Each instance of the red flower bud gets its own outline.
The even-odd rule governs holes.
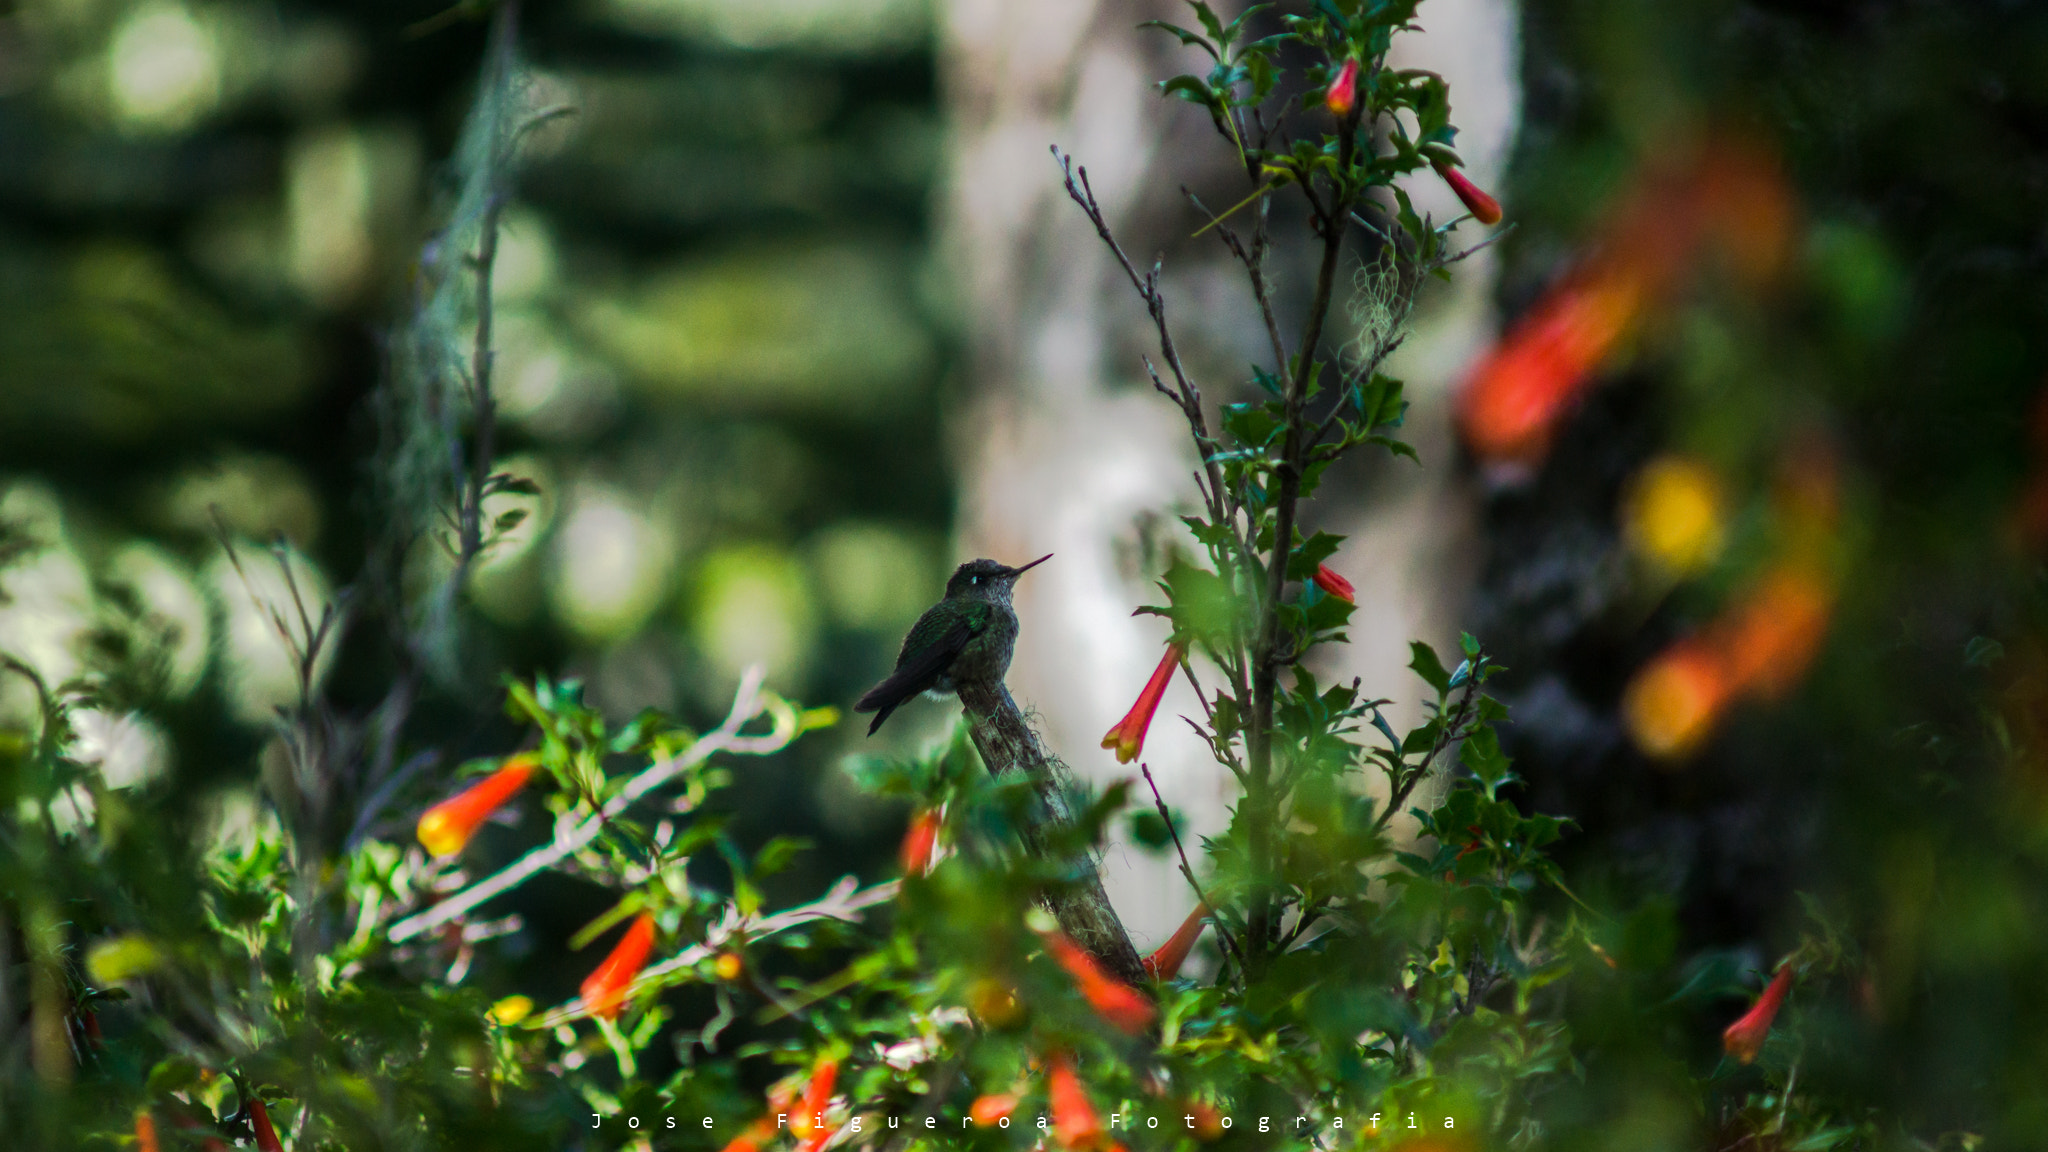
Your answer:
[[[655,923],[652,914],[641,913],[603,962],[581,983],[580,992],[584,1009],[594,1016],[616,1019],[627,1000],[628,988],[645,964],[654,942]]]
[[[1135,1035],[1149,1027],[1156,1013],[1156,1006],[1141,993],[1101,969],[1093,957],[1064,935],[1056,932],[1046,936],[1047,946],[1053,956],[1074,978],[1077,988],[1099,1016],[1119,1030]]]
[[[1206,903],[1199,903],[1169,940],[1142,962],[1148,974],[1157,980],[1171,979],[1176,975],[1206,926],[1206,918],[1210,911]]]
[[[1470,213],[1481,223],[1487,225],[1497,224],[1503,218],[1499,201],[1479,188],[1459,170],[1438,161],[1433,165],[1440,176],[1447,182]]]
[[[459,853],[481,823],[523,787],[536,767],[535,759],[527,754],[512,757],[500,769],[453,797],[431,807],[420,817],[416,830],[418,841],[434,855],[444,857]]]
[[[1314,584],[1328,595],[1348,603],[1355,603],[1355,588],[1347,579],[1324,564],[1319,564],[1313,579]]]
[[[923,809],[914,816],[900,846],[899,858],[904,874],[922,876],[928,871],[941,824],[938,812],[931,809]]]
[[[1174,672],[1184,657],[1185,646],[1170,642],[1161,660],[1131,709],[1124,718],[1104,736],[1101,747],[1114,749],[1119,763],[1129,763],[1136,759],[1141,751],[1146,732]]]
[[[992,1127],[1013,1113],[1019,1102],[1018,1096],[1014,1094],[984,1094],[974,1101],[970,1109],[970,1118],[977,1127]]]
[[[251,1098],[248,1102],[249,1117],[255,1137],[256,1146],[259,1152],[282,1152],[282,1146],[269,1118],[266,1106],[260,1098]]]
[[[1356,103],[1356,84],[1359,67],[1357,59],[1346,59],[1335,78],[1326,90],[1325,104],[1332,114],[1340,118],[1350,115]]]
[[[1790,989],[1793,977],[1792,966],[1783,965],[1750,1010],[1723,1031],[1723,1041],[1726,1052],[1744,1064],[1752,1063],[1760,1052],[1776,1015]]]

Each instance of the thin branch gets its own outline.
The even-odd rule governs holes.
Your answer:
[[[1180,863],[1180,869],[1201,902],[1217,919],[1218,937],[1224,951],[1235,961],[1241,974],[1245,971],[1242,956],[1237,953],[1236,946],[1222,921],[1221,911],[1209,897],[1196,878],[1168,808],[1147,765],[1141,761],[1141,772],[1154,797],[1156,807],[1172,838]]]
[[[644,969],[622,994],[627,1000],[646,990],[664,985],[669,974],[693,967],[716,955],[729,940],[739,937],[756,941],[817,920],[860,921],[863,910],[895,899],[901,881],[890,880],[861,889],[852,875],[844,876],[816,900],[752,920],[740,915],[735,907],[728,905],[725,916],[707,931],[704,941],[685,948],[672,957]],[[537,1029],[548,1029],[586,1015],[579,998],[561,1003],[528,1026]]]
[[[1166,316],[1165,301],[1158,287],[1160,267],[1157,261],[1148,274],[1140,274],[1115,237],[1094,194],[1085,167],[1077,168],[1056,146],[1051,150],[1061,169],[1065,189],[1095,227],[1099,236],[1115,257],[1148,309],[1159,339],[1162,357],[1174,378],[1180,394],[1174,398],[1186,418],[1209,477],[1211,520],[1221,524],[1227,517],[1220,498],[1225,488],[1220,470],[1212,459],[1219,447],[1207,426],[1200,394],[1181,359]]]
[[[387,935],[394,944],[424,933],[519,885],[584,848],[598,836],[606,825],[646,794],[719,751],[765,754],[785,746],[796,734],[795,716],[777,716],[775,730],[763,736],[742,736],[741,729],[769,707],[761,689],[764,673],[757,665],[743,673],[731,710],[723,723],[678,754],[658,761],[631,779],[605,806],[566,831],[558,831],[552,843],[531,851],[510,866],[423,911],[392,924]]]

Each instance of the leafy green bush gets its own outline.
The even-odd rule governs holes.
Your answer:
[[[1730,1111],[1711,1036],[1684,1035],[1685,1007],[1740,985],[1732,962],[1675,972],[1657,907],[1613,917],[1578,902],[1544,854],[1564,824],[1518,808],[1486,685],[1502,671],[1468,635],[1452,666],[1419,642],[1411,665],[1426,692],[1423,723],[1399,733],[1360,683],[1324,685],[1310,668],[1317,648],[1344,642],[1354,591],[1326,565],[1339,540],[1311,526],[1308,505],[1329,465],[1359,447],[1403,455],[1401,383],[1384,373],[1423,283],[1465,257],[1456,233],[1499,208],[1458,176],[1471,216],[1441,224],[1415,213],[1401,182],[1456,172],[1448,89],[1439,76],[1385,66],[1418,4],[1351,0],[1225,21],[1195,2],[1196,28],[1164,28],[1210,65],[1162,88],[1208,110],[1249,185],[1245,200],[1206,224],[1242,264],[1272,348],[1249,378],[1258,399],[1209,408],[1178,354],[1159,278],[1120,249],[1081,169],[1060,158],[1069,193],[1119,259],[1157,328],[1156,388],[1184,414],[1200,460],[1187,540],[1159,583],[1173,635],[1153,682],[1103,744],[1133,762],[1170,676],[1197,677],[1203,715],[1190,721],[1242,788],[1229,828],[1190,851],[1154,791],[1154,840],[1177,853],[1198,909],[1184,932],[1133,973],[1112,949],[1064,936],[1058,911],[1088,887],[1106,824],[1145,800],[1131,779],[1096,794],[1062,793],[1031,773],[989,773],[971,720],[921,759],[854,764],[863,786],[916,808],[900,882],[840,884],[808,901],[771,909],[766,882],[803,847],[785,838],[745,851],[715,805],[737,759],[775,752],[835,716],[782,699],[747,677],[724,724],[702,733],[651,711],[614,730],[569,681],[513,683],[507,706],[533,746],[471,765],[479,779],[458,797],[429,796],[392,753],[413,686],[458,660],[453,618],[464,569],[509,525],[484,507],[518,482],[490,473],[489,276],[497,216],[523,136],[516,57],[501,43],[457,165],[464,178],[387,395],[383,501],[399,531],[363,585],[387,592],[407,657],[382,726],[346,720],[314,690],[313,667],[347,621],[294,595],[273,618],[302,678],[260,806],[208,829],[160,816],[149,789],[116,790],[77,757],[73,717],[121,682],[110,674],[39,690],[40,722],[0,749],[5,944],[25,951],[0,969],[0,1022],[26,1021],[0,1087],[14,1130],[39,1147],[436,1148],[954,1146],[1360,1145],[1405,1139],[1415,1148],[1592,1146],[1588,1131],[1666,1131],[1658,1111],[1697,1114],[1762,1146],[1817,1149],[1874,1140],[1879,1125],[1793,1092],[1798,1069],[1764,1043],[1790,974],[1725,1042],[1767,1072]],[[593,957],[583,987],[551,1004],[490,979],[490,957],[519,926],[489,902],[554,871],[609,891],[569,943]],[[1298,197],[1319,257],[1297,336],[1283,335],[1269,260],[1281,198]],[[506,802],[547,809],[549,835],[487,876],[468,871],[470,835]],[[1815,981],[1853,966],[1852,950],[1823,921],[1782,970]],[[447,545],[453,573],[425,592],[403,589],[408,550]],[[1641,1092],[1619,1100],[1586,1090],[1616,1059],[1642,1059]],[[433,801],[413,845],[381,819]],[[1216,944],[1188,971],[1181,964],[1205,923]],[[1364,302],[1345,309],[1339,286],[1357,282]]]

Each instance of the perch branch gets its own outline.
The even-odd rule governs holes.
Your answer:
[[[1072,815],[1067,797],[1065,765],[1046,750],[1004,685],[961,682],[955,684],[970,723],[970,735],[991,774],[999,778],[1017,772],[1030,780],[1054,823],[1068,821]],[[1093,861],[1078,861],[1075,879],[1068,891],[1048,893],[1043,900],[1065,933],[1121,979],[1134,984],[1146,979],[1142,962],[1107,895]],[[1030,829],[1023,834],[1027,849],[1041,855],[1046,851],[1040,829]]]

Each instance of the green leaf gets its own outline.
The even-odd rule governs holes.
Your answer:
[[[1199,47],[1212,56],[1219,59],[1217,47],[1206,38],[1192,31],[1162,20],[1149,20],[1139,23],[1138,28],[1157,28],[1168,32],[1173,35],[1185,46]]]
[[[1235,632],[1239,609],[1237,598],[1226,581],[1214,573],[1177,560],[1169,569],[1162,582],[1172,603],[1167,613],[1174,622],[1176,635],[1185,640],[1199,640],[1215,648],[1227,647]]]
[[[1309,580],[1313,578],[1318,567],[1336,552],[1344,537],[1318,530],[1305,541],[1296,547],[1288,565],[1288,580]]]
[[[581,950],[612,927],[643,910],[644,900],[640,892],[631,892],[612,907],[580,929],[570,938],[568,945],[571,950]]]
[[[1500,749],[1497,734],[1489,727],[1481,727],[1470,732],[1460,746],[1460,762],[1487,786],[1489,795],[1508,774],[1509,761]]]
[[[1217,96],[1201,78],[1186,73],[1161,82],[1160,86],[1163,93],[1209,108],[1213,113],[1220,114],[1221,110]]]
[[[1262,447],[1268,444],[1284,426],[1280,416],[1268,410],[1269,405],[1240,404],[1225,405],[1223,412],[1223,429],[1240,443],[1249,447]]]
[[[801,837],[777,836],[768,841],[755,856],[752,873],[757,876],[768,876],[785,870],[794,860],[798,854],[812,846],[810,841]]]
[[[1450,675],[1432,648],[1424,642],[1415,641],[1411,643],[1412,658],[1409,666],[1440,694],[1448,693],[1450,686]]]
[[[1975,636],[1967,644],[1965,650],[1965,663],[1966,667],[1988,668],[2004,656],[2004,649],[2001,643],[1988,637]]]

